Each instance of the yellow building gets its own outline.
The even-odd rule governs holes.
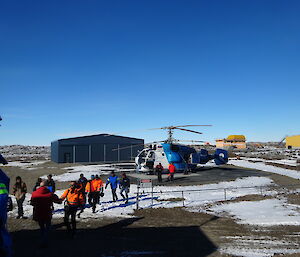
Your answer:
[[[230,148],[245,149],[246,147],[246,139],[244,135],[231,135],[224,139],[217,139],[216,142],[216,147],[219,148]]]
[[[295,148],[300,148],[300,135],[297,135],[293,136],[287,136],[286,139],[286,147],[290,149]]]

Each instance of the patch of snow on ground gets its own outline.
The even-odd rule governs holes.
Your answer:
[[[145,192],[140,190],[139,204],[140,208],[150,208],[148,207],[158,208],[162,207],[169,208],[183,206],[183,202],[181,200],[177,201],[168,201],[171,198],[182,198],[182,191],[191,190],[203,190],[198,192],[196,191],[184,192],[184,204],[189,208],[197,207],[205,205],[207,203],[212,203],[217,201],[224,200],[224,192],[223,188],[233,188],[228,193],[227,197],[232,199],[236,197],[259,193],[259,189],[245,188],[247,189],[237,189],[238,187],[249,186],[264,186],[274,184],[271,179],[264,177],[248,177],[246,178],[238,179],[234,181],[197,186],[180,186],[172,187],[162,186],[154,187],[153,204],[151,198],[151,189],[146,189]],[[137,185],[132,184],[130,188],[129,199],[129,203],[127,204],[120,200],[116,202],[112,202],[111,190],[109,188],[104,191],[105,195],[101,200],[101,206],[97,206],[97,212],[93,215],[91,208],[86,208],[81,218],[94,218],[107,216],[124,217],[128,217],[133,214],[133,213],[136,208],[136,199]],[[24,203],[24,211],[26,216],[32,216],[32,206],[28,205],[31,195],[27,193]],[[63,204],[54,204],[55,208],[54,217],[63,217]],[[17,208],[16,208],[8,215],[17,215]],[[58,196],[61,196],[64,190],[55,191]],[[120,199],[119,193],[119,189],[117,193]],[[177,192],[168,192],[170,191],[179,191]],[[165,201],[158,201],[164,199]]]
[[[231,160],[227,163],[232,165],[247,168],[256,169],[264,171],[282,175],[290,177],[296,179],[300,179],[300,173],[299,171],[282,168],[277,167],[269,165],[265,165],[267,164],[261,162],[255,163],[250,162],[246,160]]]
[[[40,165],[45,163],[49,161],[39,161],[25,162],[21,162],[15,161],[13,162],[7,162],[9,163],[5,166],[16,167],[22,168],[26,169],[31,168],[34,166]]]
[[[275,255],[273,254],[295,254],[300,253],[300,249],[289,249],[284,247],[282,248],[275,248],[275,249],[266,244],[264,248],[254,248],[252,245],[252,248],[246,248],[242,245],[240,246],[236,246],[220,247],[222,248],[218,250],[224,254],[228,254],[233,256],[254,257],[271,257]],[[283,255],[278,255],[281,256]]]
[[[296,242],[286,241],[271,237],[243,236],[230,236],[224,238],[232,239],[232,242],[226,243],[220,247],[219,252],[235,256],[254,257],[265,257],[274,256],[274,254],[291,254],[300,253],[299,244]]]
[[[292,160],[285,159],[281,160],[267,160],[264,162],[269,163],[276,163],[285,165],[294,166],[295,166],[296,168],[297,164],[296,160]]]
[[[93,175],[97,175],[95,174],[102,175],[108,174],[115,169],[110,166],[112,165],[101,164],[103,165],[84,165],[68,167],[64,168],[64,169],[68,170],[68,172],[60,175],[53,176],[53,179],[57,181],[63,182],[72,181],[77,181],[81,173],[83,173],[86,178],[90,178],[92,174]]]
[[[70,181],[77,181],[81,173],[83,173],[86,178],[90,178],[92,174],[93,175],[106,175],[110,173],[112,171],[119,172],[117,171],[129,172],[132,170],[128,169],[121,169],[118,167],[111,164],[101,164],[99,165],[83,165],[68,167],[67,167],[63,169],[68,170],[68,172],[61,175],[53,176],[53,179],[57,181],[63,182]],[[127,164],[122,164],[121,166],[125,165],[129,165]],[[42,178],[46,177],[46,175],[42,177]]]
[[[296,206],[288,204],[285,200],[279,199],[266,199],[268,200],[256,201],[246,201],[224,204],[218,205],[210,208],[215,212],[213,213],[219,214],[226,211],[229,215],[234,216],[238,223],[242,224],[246,224],[263,226],[286,225],[300,225],[300,214]]]
[[[296,168],[297,164],[297,160],[295,159],[289,159],[273,160],[268,160],[261,158],[256,158],[252,157],[248,158],[244,157],[239,158],[242,160],[258,162],[272,163],[283,164],[281,165],[295,166]]]

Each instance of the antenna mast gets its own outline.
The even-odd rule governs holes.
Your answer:
[[[173,133],[173,129],[174,128],[170,127],[168,129],[168,136],[167,143],[171,143],[169,144],[173,143],[174,140],[173,135],[174,131]]]

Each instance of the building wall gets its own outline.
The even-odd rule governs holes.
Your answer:
[[[225,140],[217,140],[216,143],[216,147],[218,148],[222,148],[226,149],[232,147],[234,147],[238,149],[245,149],[246,147],[246,142],[237,142],[229,141],[229,142]]]
[[[51,160],[58,163],[59,161],[59,146],[58,141],[53,141],[55,142],[51,142]]]
[[[133,159],[137,154],[138,150],[142,150],[144,141],[143,139],[139,139],[126,137],[117,136],[95,135],[94,136],[80,137],[76,138],[62,139],[51,143],[51,156],[53,156],[52,161],[60,163],[71,162],[110,162],[129,161]],[[133,146],[126,149],[115,150],[124,147],[128,146]]]
[[[286,137],[286,147],[289,148],[300,148],[300,135],[294,135],[296,136],[292,136]]]

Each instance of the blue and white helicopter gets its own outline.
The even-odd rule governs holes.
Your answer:
[[[218,165],[226,164],[228,161],[228,151],[221,149],[216,149],[215,154],[209,154],[206,149],[201,149],[200,151],[196,151],[196,149],[190,146],[179,144],[180,141],[191,142],[202,142],[204,141],[182,140],[177,140],[173,138],[173,134],[175,129],[189,132],[199,134],[203,133],[196,131],[190,130],[183,127],[202,126],[212,126],[210,125],[183,125],[179,126],[171,126],[159,128],[154,128],[157,129],[168,130],[168,138],[164,141],[160,141],[148,143],[149,147],[147,147],[138,153],[138,154],[135,158],[135,162],[138,172],[148,172],[154,169],[155,166],[161,163],[166,170],[171,162],[175,165],[177,171],[193,171],[197,169],[198,164],[205,164],[211,160],[214,160],[215,164]]]

